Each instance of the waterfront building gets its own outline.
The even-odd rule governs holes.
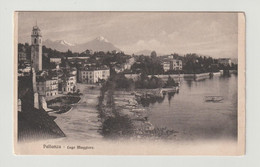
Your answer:
[[[41,96],[47,97],[51,96],[55,96],[58,95],[58,77],[56,76],[50,77],[52,76],[37,76],[36,79],[36,83],[37,91],[40,97]]]
[[[228,66],[229,65],[230,67],[232,63],[230,58],[219,58],[218,61],[218,63],[223,65]]]
[[[31,38],[31,64],[32,68],[34,68],[36,72],[42,70],[42,38],[41,31],[37,25],[35,26],[34,26],[32,31]]]
[[[59,81],[59,93],[67,94],[68,93],[72,93],[76,92],[77,88],[76,86],[77,82],[77,80],[76,75],[70,74],[69,75],[65,75],[62,77],[61,78]]]
[[[170,70],[170,62],[166,61],[162,63],[164,71],[165,72]]]
[[[166,72],[172,70],[176,71],[181,70],[182,70],[182,62],[181,60],[171,59],[165,59],[162,61],[162,65],[165,73]]]
[[[105,66],[105,67],[96,68],[92,67],[86,67],[80,70],[79,73],[79,82],[90,84],[93,84],[99,82],[101,80],[107,80],[109,78],[110,74],[110,70],[109,68]]]

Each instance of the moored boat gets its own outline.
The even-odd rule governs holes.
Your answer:
[[[221,96],[205,96],[205,102],[220,102],[224,100],[225,99]]]

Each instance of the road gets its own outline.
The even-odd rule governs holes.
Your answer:
[[[73,105],[72,109],[66,113],[60,114],[50,114],[57,116],[56,120],[55,121],[62,130],[66,135],[66,136],[67,137],[62,140],[74,142],[75,141],[80,142],[80,141],[93,140],[101,139],[102,137],[99,132],[101,126],[101,122],[99,120],[98,116],[98,112],[96,108],[97,103],[98,104],[99,88],[91,89],[90,90],[90,86],[85,84],[79,84],[77,85],[82,94],[81,99],[78,103]]]

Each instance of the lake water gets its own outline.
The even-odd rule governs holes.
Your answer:
[[[214,76],[213,78],[199,81],[182,79],[179,93],[175,93],[172,97],[165,94],[164,100],[159,103],[157,102],[149,106],[149,119],[152,124],[157,127],[166,127],[178,131],[176,135],[176,140],[210,140],[227,139],[236,140],[237,136],[237,76],[231,74],[231,77]],[[205,96],[223,96],[224,100],[221,102],[205,102]]]

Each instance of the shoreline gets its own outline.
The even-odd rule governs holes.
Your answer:
[[[206,77],[210,75],[211,72],[205,72],[207,73],[191,74],[162,74],[152,75],[148,75],[149,78],[153,76],[155,76],[164,80],[164,79],[166,80],[169,76],[175,79],[184,78],[196,78],[203,77],[207,76]],[[124,74],[124,75],[126,78],[135,80],[136,79],[141,75],[139,74]],[[212,72],[213,75],[220,75],[223,73],[220,71],[218,72]]]
[[[101,121],[103,126],[103,136],[109,138],[124,138],[126,137],[132,139],[169,139],[173,136],[176,136],[177,131],[171,129],[155,127],[148,119],[148,113],[149,111],[147,107],[142,106],[142,104],[137,101],[137,94],[144,93],[139,90],[131,91],[123,91],[115,90],[112,96],[114,104],[114,109],[107,105],[105,99],[109,98],[108,97],[108,93],[105,93],[104,99],[97,107],[100,112]],[[113,122],[115,124],[119,124],[119,127],[107,123],[108,120]],[[122,126],[126,126],[130,124],[129,130],[120,128]],[[146,92],[154,91],[155,90],[142,90]],[[120,122],[122,118],[126,122]],[[156,97],[159,95],[153,95]],[[131,123],[124,123],[129,122]]]

